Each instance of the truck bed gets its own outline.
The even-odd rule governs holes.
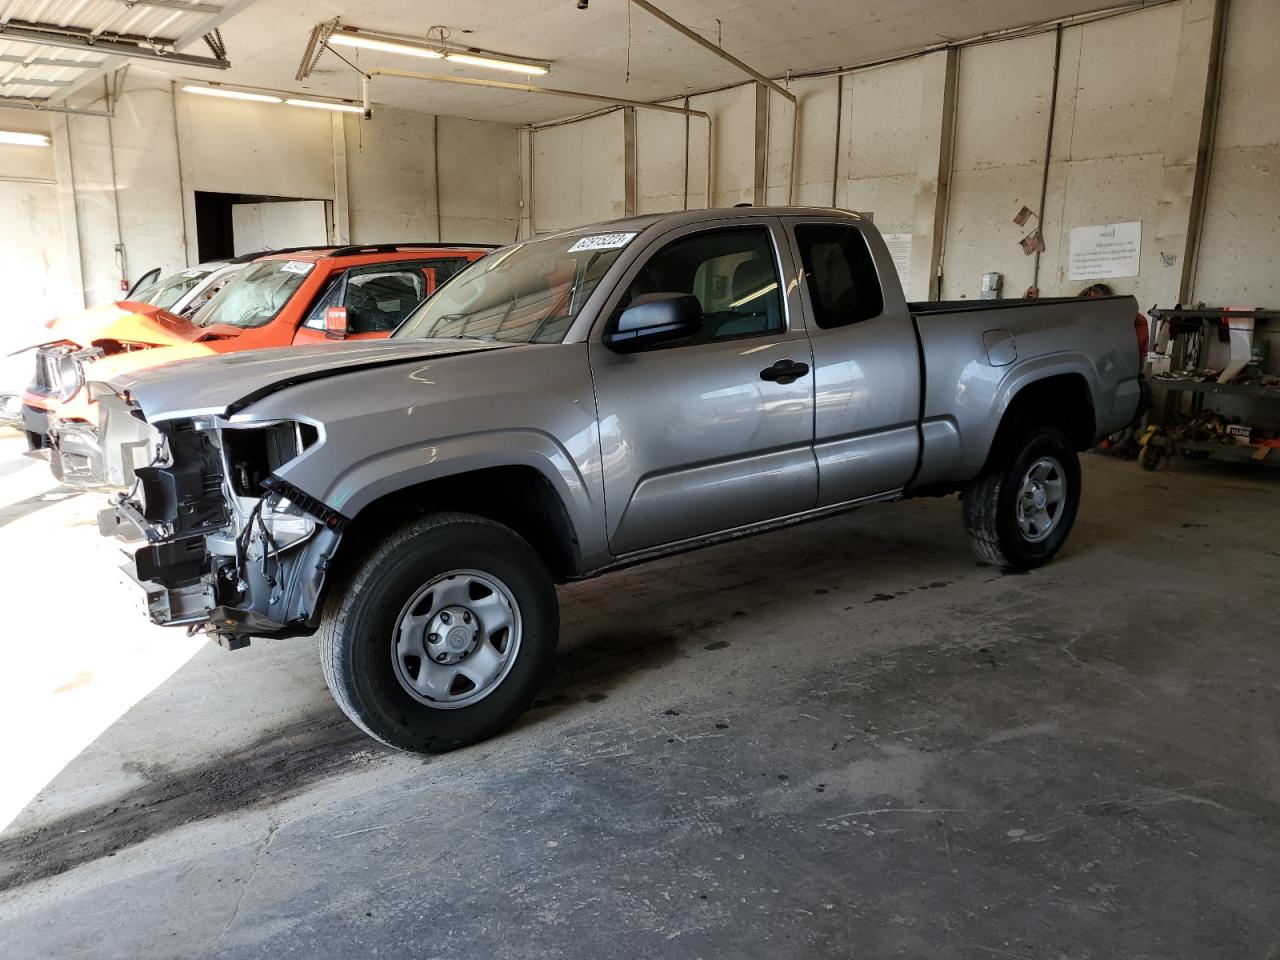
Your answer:
[[[922,460],[915,483],[922,485],[975,476],[985,461],[1008,402],[1024,385],[1042,379],[1047,371],[1066,388],[1065,395],[1091,423],[1093,435],[1082,446],[1121,428],[1133,419],[1140,401],[1140,371],[1134,320],[1139,310],[1132,296],[946,301],[908,304],[922,353],[923,393],[921,407]]]
[[[977,310],[991,311],[1024,307],[1085,301],[1094,302],[1104,300],[1122,300],[1131,298],[1119,295],[1108,297],[1081,298],[1077,297],[1035,298],[1017,298],[992,300],[968,299],[938,301],[908,302],[907,307],[912,314],[917,316],[943,313],[966,312]]]

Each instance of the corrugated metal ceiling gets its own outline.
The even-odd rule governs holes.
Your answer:
[[[2,26],[11,23],[37,24],[86,32],[93,36],[125,35],[165,46],[211,22],[221,11],[220,5],[203,0],[154,0],[150,2],[129,2],[125,0],[0,0],[0,96],[38,100],[55,99],[104,64],[110,56],[87,47],[83,50],[6,38]]]

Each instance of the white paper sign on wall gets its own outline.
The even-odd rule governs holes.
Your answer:
[[[900,281],[903,287],[906,287],[912,248],[913,235],[909,233],[890,233],[882,235],[890,254]]]
[[[1141,221],[1071,228],[1070,232],[1069,279],[1073,281],[1097,279],[1135,277],[1139,275],[1141,244]]]

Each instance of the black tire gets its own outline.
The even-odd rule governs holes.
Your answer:
[[[966,487],[963,504],[964,522],[973,551],[980,561],[1007,569],[1026,570],[1047,562],[1059,551],[1069,534],[1077,512],[1081,486],[1079,459],[1068,437],[1058,428],[1045,426],[1028,429],[1002,447],[980,475]],[[1056,521],[1048,535],[1040,541],[1029,540],[1018,525],[1017,512],[1023,478],[1034,464],[1046,456],[1055,459],[1062,468],[1065,490]]]
[[[390,746],[416,752],[444,752],[490,737],[508,726],[529,706],[552,667],[559,626],[555,586],[540,557],[527,542],[509,529],[479,516],[442,512],[414,521],[393,533],[359,564],[348,586],[331,594],[318,631],[319,648],[325,679],[341,710],[364,732]],[[436,708],[413,698],[399,682],[393,653],[396,625],[407,603],[423,585],[452,570],[474,570],[497,578],[508,588],[520,611],[521,639],[506,674],[478,702],[453,709]]]

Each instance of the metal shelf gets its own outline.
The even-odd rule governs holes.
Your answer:
[[[1195,392],[1245,396],[1262,399],[1280,400],[1280,388],[1257,384],[1241,384],[1231,383],[1219,384],[1215,381],[1202,381],[1192,378],[1173,378],[1151,377],[1150,382],[1153,388],[1158,387],[1177,392]]]
[[[1273,448],[1271,453],[1261,459],[1254,459],[1254,455],[1260,448],[1256,446],[1232,443],[1209,441],[1185,440],[1171,441],[1165,436],[1155,436],[1148,441],[1148,445],[1164,448],[1171,451],[1190,450],[1209,454],[1208,459],[1241,463],[1245,462],[1280,468],[1280,448]]]

